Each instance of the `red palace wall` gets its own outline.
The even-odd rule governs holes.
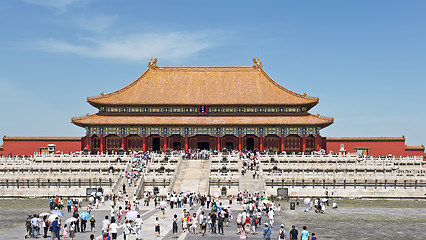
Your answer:
[[[56,144],[55,151],[59,151],[65,153],[81,151],[82,147],[82,138],[78,137],[3,137],[3,151],[0,151],[0,155],[6,156],[11,155],[32,155],[36,152],[40,152],[39,147],[47,147],[48,144]]]
[[[332,151],[338,153],[340,149],[340,145],[343,144],[346,151],[350,153],[355,153],[357,148],[368,148],[368,154],[375,156],[386,156],[390,154],[394,156],[417,156],[424,157],[424,146],[414,147],[407,147],[405,144],[405,137],[357,137],[353,138],[345,137],[326,137],[326,151],[328,152]]]
[[[331,151],[338,153],[340,148],[340,144],[344,144],[345,151],[352,153],[357,152],[356,148],[368,148],[368,154],[375,156],[386,156],[390,154],[394,156],[418,156],[426,158],[423,146],[406,146],[404,137],[349,137],[323,137],[321,143],[322,148],[326,150],[327,153]],[[76,152],[84,149],[84,138],[78,137],[3,137],[3,151],[0,145],[0,156],[17,155],[32,155],[36,152],[40,152],[39,147],[47,147],[48,144],[56,144],[56,151],[67,153],[72,152]],[[212,137],[207,137],[206,139],[210,144],[210,148],[215,149],[216,147],[216,138]],[[196,143],[192,143],[190,138],[191,148],[197,148]],[[234,140],[234,145],[238,145],[237,144]]]

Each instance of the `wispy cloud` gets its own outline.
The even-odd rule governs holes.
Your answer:
[[[102,33],[109,27],[114,23],[117,18],[117,16],[99,16],[89,17],[82,16],[74,18],[74,23],[79,27],[86,30],[95,32],[100,33]]]
[[[24,2],[31,4],[33,4],[49,8],[55,9],[59,15],[60,14],[66,12],[67,8],[68,7],[74,3],[81,1],[82,0],[24,0]]]
[[[194,33],[186,32],[174,32],[164,34],[156,33],[136,34],[114,39],[85,39],[83,44],[75,44],[70,42],[54,39],[46,39],[33,42],[29,45],[38,50],[61,53],[68,53],[75,54],[87,57],[101,58],[120,59],[135,61],[142,60],[154,56],[172,60],[187,57],[196,54],[205,49],[213,47],[215,44],[209,40],[215,36],[215,33],[199,32]]]

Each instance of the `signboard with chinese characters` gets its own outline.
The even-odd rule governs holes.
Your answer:
[[[200,105],[199,108],[199,114],[206,115],[208,110],[206,105]]]

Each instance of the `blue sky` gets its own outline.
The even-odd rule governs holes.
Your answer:
[[[159,66],[251,66],[253,57],[259,57],[263,63],[265,71],[280,84],[293,91],[319,97],[321,102],[310,112],[334,117],[336,123],[322,131],[322,136],[405,136],[409,145],[426,144],[425,110],[426,66],[426,1],[327,1],[158,1],[54,0],[5,0],[0,2],[0,77],[1,99],[0,136],[84,136],[84,130],[70,123],[72,117],[97,112],[86,101],[86,97],[114,91],[130,83],[146,70],[148,60],[152,57],[157,57]]]

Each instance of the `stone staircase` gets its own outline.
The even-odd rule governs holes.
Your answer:
[[[176,192],[188,191],[192,192],[196,192],[202,194],[207,194],[209,187],[208,188],[209,181],[208,181],[210,170],[210,160],[181,160],[183,161],[178,171],[174,185],[172,189]]]
[[[174,182],[173,186],[170,187],[171,191],[173,191],[177,193],[180,193],[181,191],[182,182],[185,174],[188,167],[188,159],[181,159],[180,165],[175,176]]]
[[[253,179],[252,171],[250,170],[246,171],[246,172],[243,176],[241,172],[242,166],[241,160],[239,163],[239,173],[240,177],[239,178],[239,191],[243,191],[247,190],[249,192],[254,192],[259,191],[257,192],[263,193],[265,190],[265,183],[261,172],[259,178],[257,178]]]
[[[209,194],[209,178],[211,165],[211,161],[207,160],[204,160],[202,164],[201,171],[200,181],[198,191],[201,195],[205,195]]]

